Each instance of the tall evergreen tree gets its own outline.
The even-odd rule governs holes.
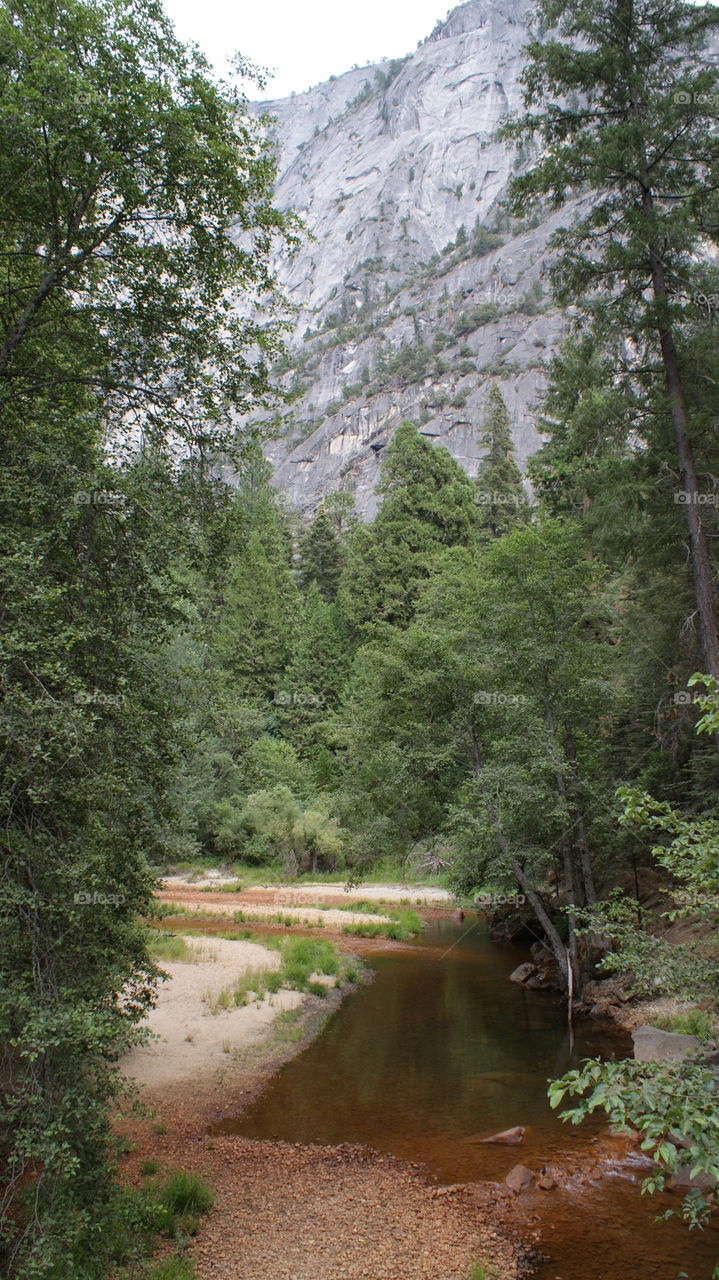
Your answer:
[[[527,500],[522,484],[521,473],[515,461],[508,410],[498,385],[494,382],[489,393],[480,443],[487,449],[480,465],[477,477],[477,502],[480,513],[480,526],[483,537],[497,538],[520,523],[526,523],[528,516]]]
[[[528,112],[506,130],[511,136],[540,139],[541,156],[534,168],[513,182],[513,209],[524,212],[528,198],[549,197],[555,205],[563,205],[572,193],[588,188],[593,192],[591,212],[554,237],[561,252],[553,270],[558,300],[579,302],[592,313],[597,332],[623,337],[635,353],[628,376],[663,386],[664,412],[656,426],[661,431],[668,417],[673,438],[675,464],[690,543],[694,588],[705,670],[719,676],[719,637],[710,539],[696,461],[697,441],[706,425],[701,410],[692,412],[688,390],[692,374],[682,347],[682,334],[692,313],[690,293],[697,247],[706,235],[716,237],[719,220],[719,143],[712,104],[719,89],[719,71],[703,55],[708,37],[719,28],[719,12],[714,5],[697,6],[678,0],[539,0],[538,15],[544,33],[529,44],[529,63],[523,75]]]
[[[278,723],[284,735],[314,761],[327,742],[327,721],[336,707],[348,670],[350,654],[346,631],[338,607],[324,598],[317,584],[312,584],[302,604],[292,642],[292,654],[282,679],[276,699],[278,706]]]
[[[300,562],[299,580],[303,589],[307,590],[311,584],[315,584],[326,601],[332,601],[336,596],[343,563],[343,553],[338,533],[329,513],[320,510],[308,527],[302,531],[299,540]]]
[[[273,308],[269,246],[286,219],[272,209],[272,154],[236,93],[212,84],[201,56],[181,46],[157,3],[70,0],[62,5],[12,0],[0,10],[0,257],[0,496],[6,519],[0,539],[3,722],[0,738],[0,805],[2,809],[0,1023],[3,1186],[0,1272],[27,1280],[101,1280],[122,1262],[124,1209],[111,1180],[117,1148],[109,1122],[109,1105],[119,1086],[116,1064],[149,1006],[156,972],[147,955],[141,918],[149,909],[153,880],[150,864],[164,858],[173,817],[169,782],[192,748],[166,654],[187,610],[175,565],[200,555],[205,526],[221,522],[228,495],[208,478],[208,456],[230,438],[228,412],[270,397],[265,358],[278,348],[278,326],[255,321],[252,304],[261,297]],[[242,249],[226,232],[233,219],[243,228]]]
[[[338,596],[342,610],[353,631],[367,633],[384,624],[406,626],[412,618],[418,597],[431,572],[432,558],[445,547],[469,545],[476,539],[478,517],[472,482],[445,448],[429,443],[410,422],[400,425],[385,453],[378,492],[383,502],[373,524],[359,528],[352,538]]]

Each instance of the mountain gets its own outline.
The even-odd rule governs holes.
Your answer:
[[[545,278],[549,237],[567,212],[513,221],[498,208],[511,176],[531,163],[531,155],[495,140],[501,118],[520,106],[519,79],[531,5],[525,0],[470,0],[452,11],[408,58],[355,69],[290,98],[255,105],[272,117],[279,157],[276,203],[302,215],[310,234],[295,259],[277,263],[280,280],[297,311],[282,376],[293,397],[280,414],[265,451],[273,467],[273,482],[302,513],[312,513],[323,496],[337,488],[352,488],[364,519],[374,515],[380,453],[398,424],[409,417],[429,437],[444,444],[472,476],[476,474],[484,406],[492,381],[498,379],[508,406],[519,465],[539,446],[532,408],[545,381],[544,366],[557,347],[566,321],[551,304]]]

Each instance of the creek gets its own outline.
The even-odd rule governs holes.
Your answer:
[[[609,1136],[599,1120],[576,1127],[562,1123],[548,1105],[546,1083],[586,1057],[629,1056],[632,1041],[626,1035],[582,1021],[571,1038],[561,1002],[552,994],[528,991],[506,980],[514,967],[528,957],[523,950],[493,946],[481,919],[470,917],[461,924],[446,918],[432,920],[412,947],[371,954],[374,981],[350,994],[315,1042],[284,1067],[249,1108],[216,1128],[254,1138],[321,1144],[359,1143],[424,1165],[437,1182],[500,1181],[520,1161],[534,1169],[553,1164],[563,1170],[560,1188],[519,1197],[516,1208],[516,1231],[530,1225],[547,1260],[535,1272],[539,1280],[675,1280],[682,1272],[691,1280],[709,1280],[719,1253],[719,1231],[716,1224],[699,1234],[677,1220],[655,1223],[658,1213],[679,1203],[677,1195],[641,1197],[640,1184],[650,1165]],[[528,1127],[521,1147],[485,1146],[477,1139],[517,1125]]]

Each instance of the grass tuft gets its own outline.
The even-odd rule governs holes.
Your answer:
[[[208,1211],[214,1203],[214,1195],[208,1184],[198,1176],[180,1169],[173,1169],[168,1174],[164,1182],[157,1189],[159,1201],[170,1214],[181,1217],[188,1214],[201,1214]]]
[[[184,1254],[176,1254],[155,1265],[146,1276],[146,1280],[195,1280],[196,1273],[190,1260]]]
[[[716,1037],[717,1029],[714,1019],[706,1012],[698,1008],[688,1010],[664,1016],[658,1016],[653,1019],[653,1023],[660,1029],[676,1033],[692,1035],[703,1041],[711,1041]]]

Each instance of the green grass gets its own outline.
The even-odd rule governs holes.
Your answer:
[[[152,905],[149,915],[150,919],[160,919],[173,916],[184,916],[190,914],[186,907],[172,902],[168,902],[158,899],[154,899]]]
[[[145,1280],[195,1280],[196,1274],[192,1264],[185,1254],[176,1254],[153,1267],[146,1275]]]
[[[318,974],[336,978],[336,986],[346,982],[357,982],[361,976],[361,966],[354,957],[344,960],[334,943],[324,939],[295,936],[277,941],[282,963],[278,969],[257,968],[249,970],[232,986],[204,997],[210,1012],[217,1014],[235,1007],[242,1007],[282,988],[308,993],[323,998],[327,996],[327,986],[311,975]]]
[[[346,935],[369,937],[386,937],[392,940],[406,941],[420,932],[423,926],[422,919],[415,910],[407,910],[392,909],[382,912],[390,917],[390,922],[380,921],[374,922],[354,923],[343,926],[342,932]]]
[[[208,1184],[201,1178],[178,1168],[169,1169],[163,1180],[152,1180],[144,1184],[140,1194],[143,1206],[142,1215],[144,1230],[155,1235],[160,1233],[178,1240],[181,1246],[198,1231],[201,1215],[209,1210],[214,1202],[214,1193]],[[193,1280],[194,1272],[182,1269],[182,1257],[178,1255],[165,1260],[152,1269],[147,1280]],[[147,1165],[157,1164],[150,1160]]]
[[[142,1162],[140,1169],[143,1176],[147,1177],[154,1176],[158,1171],[160,1166],[159,1161],[152,1159],[147,1159]]]
[[[703,1041],[711,1041],[716,1037],[717,1027],[713,1018],[707,1012],[696,1008],[679,1013],[655,1018],[652,1023],[659,1028],[671,1032],[692,1035]]]
[[[232,920],[240,923],[249,921],[261,923],[273,923],[281,925],[287,928],[305,923],[299,915],[295,917],[282,912],[268,913],[260,913],[245,909],[241,909],[233,913]],[[313,921],[310,927],[317,928],[324,927],[325,921]]]
[[[272,1029],[274,1039],[280,1043],[297,1043],[302,1037],[304,1029],[302,1023],[302,1008],[297,1008],[280,1011],[274,1020]]]
[[[160,1204],[172,1215],[201,1214],[207,1212],[214,1203],[214,1194],[208,1184],[198,1176],[180,1169],[171,1169],[163,1182],[155,1190]]]
[[[150,955],[158,959],[173,960],[196,961],[198,957],[194,954],[183,937],[168,934],[158,933],[151,935],[148,941],[148,950]]]
[[[374,915],[387,914],[383,905],[374,901],[361,900],[349,902],[338,907],[337,909],[346,912],[355,912]]]

